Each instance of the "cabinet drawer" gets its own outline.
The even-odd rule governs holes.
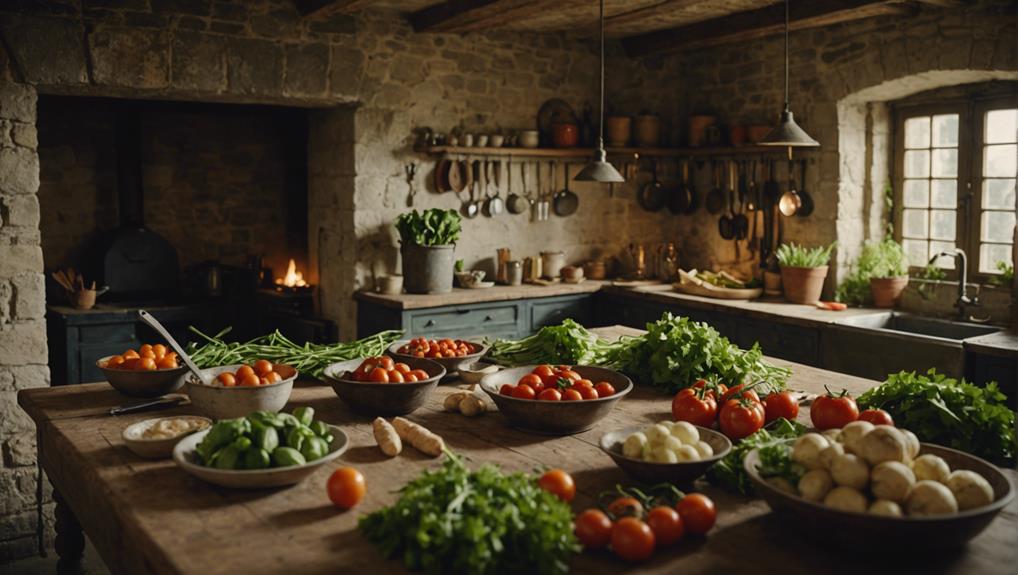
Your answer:
[[[585,297],[580,299],[548,302],[536,302],[531,305],[531,330],[535,332],[548,325],[556,325],[568,318],[584,325],[588,324],[591,316],[590,298]]]
[[[744,349],[748,349],[755,343],[759,343],[764,354],[809,365],[819,365],[819,338],[817,330],[784,324],[744,320],[737,323],[735,343]]]
[[[102,343],[112,341],[128,341],[133,342],[137,341],[136,333],[135,322],[131,321],[122,323],[82,326],[78,329],[79,335],[79,341],[86,343]]]
[[[505,305],[481,308],[458,308],[444,311],[415,314],[410,320],[410,330],[414,336],[434,334],[455,335],[465,336],[470,335],[480,335],[497,332],[515,331],[519,312],[517,305]]]

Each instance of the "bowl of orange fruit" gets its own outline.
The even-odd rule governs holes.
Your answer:
[[[110,385],[125,395],[144,397],[154,397],[177,391],[183,384],[183,376],[187,369],[179,360],[176,353],[162,344],[144,344],[137,349],[129,349],[122,353],[101,358],[95,364],[102,371]]]
[[[243,417],[254,411],[279,412],[289,400],[294,382],[298,375],[297,369],[285,364],[275,364],[265,359],[259,359],[249,364],[238,364],[202,369],[204,383],[192,375],[187,377],[187,392],[193,405],[206,415],[216,420]]]

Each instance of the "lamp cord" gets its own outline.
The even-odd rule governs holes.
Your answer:
[[[599,8],[600,42],[600,98],[598,148],[603,150],[604,146],[603,131],[604,127],[605,87],[605,49],[604,0],[600,0]]]
[[[785,0],[785,18],[784,41],[784,97],[785,111],[789,111],[789,8],[790,0]]]

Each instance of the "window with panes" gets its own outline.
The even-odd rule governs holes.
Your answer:
[[[998,262],[1010,264],[1016,217],[1015,198],[1018,173],[1018,102],[1014,96],[989,100],[974,99],[897,108],[896,161],[895,234],[903,246],[913,267],[924,267],[936,254],[961,248],[968,255],[969,274],[989,276],[1000,273]],[[941,257],[934,262],[943,269],[954,270],[954,258]]]

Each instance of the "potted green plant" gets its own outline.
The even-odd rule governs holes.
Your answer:
[[[825,279],[828,272],[828,264],[834,243],[826,247],[821,246],[812,248],[808,248],[792,243],[780,245],[775,254],[780,267],[785,299],[792,303],[811,304],[819,301]]]
[[[903,291],[909,282],[908,269],[908,261],[901,245],[891,238],[887,238],[880,242],[868,242],[864,247],[857,264],[859,269],[865,271],[868,276],[869,286],[874,305],[879,308],[892,308],[897,304]]]
[[[459,238],[461,230],[461,216],[454,210],[445,210],[432,208],[421,212],[415,210],[399,215],[394,224],[400,236],[403,275],[405,288],[408,293],[446,293],[452,290],[455,256],[455,243]]]

